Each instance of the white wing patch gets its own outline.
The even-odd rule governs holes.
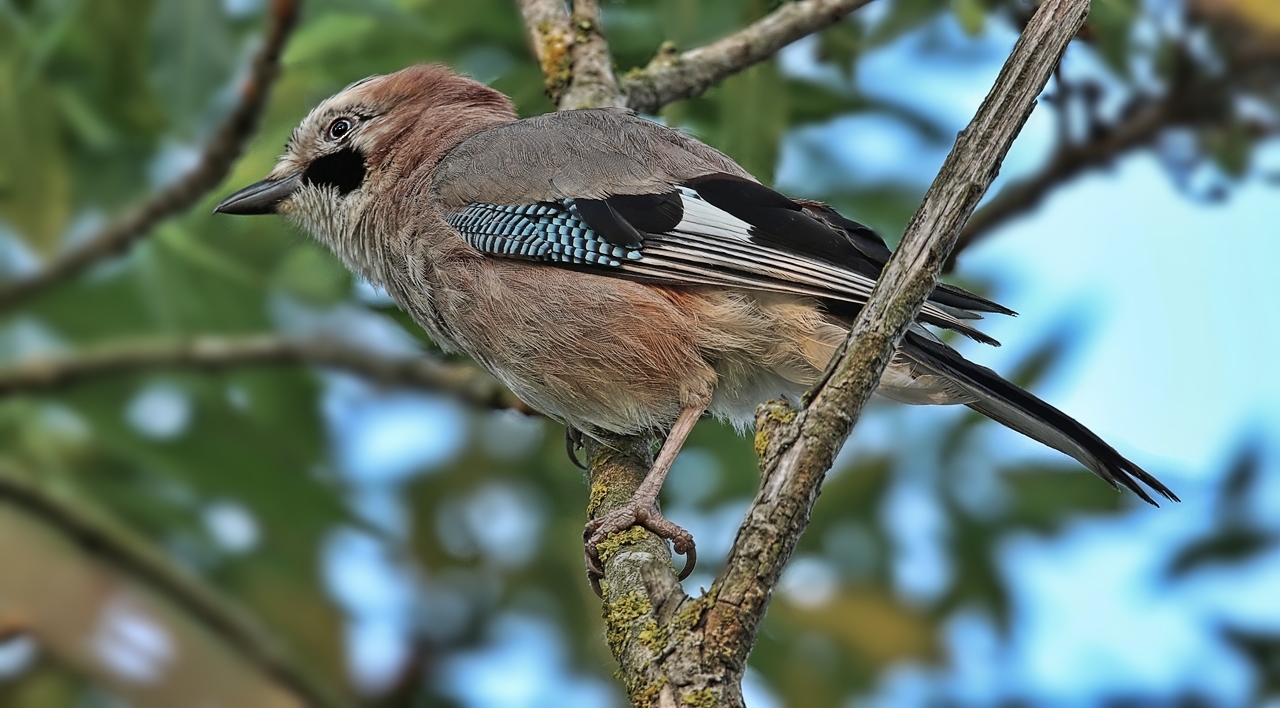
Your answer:
[[[693,282],[739,286],[864,304],[869,298],[875,283],[873,279],[828,263],[759,244],[752,240],[750,224],[708,202],[692,189],[677,186],[683,202],[683,218],[670,233],[651,235],[645,239],[641,260],[622,264],[622,269],[638,275],[663,279],[672,277]],[[932,303],[926,303],[922,312],[962,331],[973,331],[963,319]]]
[[[678,232],[728,238],[743,241],[749,241],[750,224],[708,203],[695,191],[686,187],[678,187],[683,205],[683,219],[674,230]]]

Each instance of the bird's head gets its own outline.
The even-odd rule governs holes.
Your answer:
[[[358,81],[318,105],[294,130],[281,157],[268,177],[227,197],[215,209],[215,213],[238,215],[282,214],[298,222],[341,253],[352,239],[364,239],[358,231],[366,229],[371,206],[396,200],[397,187],[413,181],[421,166],[432,165],[460,140],[484,128],[517,118],[508,99],[499,92],[438,65],[421,65]]]

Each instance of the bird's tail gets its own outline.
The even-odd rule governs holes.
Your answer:
[[[947,378],[971,397],[969,407],[1006,426],[1074,458],[1114,487],[1125,486],[1146,502],[1158,506],[1139,482],[1172,501],[1179,501],[1178,497],[1161,482],[1126,458],[1079,422],[987,368],[968,361],[946,345],[918,332],[908,331],[899,350],[899,355],[910,359],[915,365]]]

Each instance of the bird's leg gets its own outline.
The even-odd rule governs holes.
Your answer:
[[[679,579],[687,577],[696,563],[696,551],[693,537],[690,533],[663,517],[657,507],[657,499],[667,474],[684,442],[704,411],[704,407],[691,407],[682,410],[660,449],[652,467],[632,497],[621,506],[587,523],[584,532],[584,540],[589,576],[595,580],[604,575],[597,547],[609,535],[638,525],[671,542],[676,553],[688,557]]]

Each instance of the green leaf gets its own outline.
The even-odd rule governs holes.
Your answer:
[[[971,37],[979,35],[984,28],[986,16],[986,9],[983,5],[982,0],[952,0],[952,9],[962,29]]]
[[[1131,47],[1130,36],[1132,26],[1140,11],[1139,0],[1097,0],[1092,6],[1087,26],[1092,30],[1095,45],[1106,64],[1119,76],[1128,76],[1130,72],[1129,53]]]

